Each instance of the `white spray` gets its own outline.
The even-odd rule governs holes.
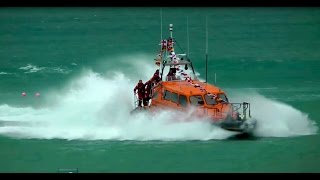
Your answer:
[[[133,108],[133,89],[139,79],[148,80],[153,74],[156,68],[149,64],[152,58],[145,56],[140,56],[138,63],[131,61],[123,61],[130,57],[121,57],[117,61],[131,64],[127,68],[134,71],[125,72],[125,70],[109,71],[107,78],[97,73],[88,70],[68,85],[63,92],[58,92],[42,93],[42,98],[46,98],[47,102],[47,106],[39,109],[34,109],[30,107],[24,108],[18,108],[5,105],[0,105],[0,120],[13,121],[24,121],[30,123],[29,126],[6,126],[0,127],[0,134],[23,138],[32,138],[51,139],[55,138],[64,139],[70,139],[95,140],[99,139],[110,140],[137,140],[141,141],[150,140],[198,140],[225,139],[238,133],[226,131],[219,128],[210,126],[209,122],[198,119],[189,122],[179,121],[175,121],[178,119],[186,119],[191,114],[180,114],[176,112],[164,111],[154,116],[149,116],[146,113],[131,115],[130,112]],[[316,133],[316,128],[308,118],[307,115],[287,105],[265,98],[260,95],[255,95],[247,94],[248,100],[253,106],[252,115],[258,119],[259,126],[255,132],[255,136],[264,136],[262,137],[305,135]],[[247,99],[242,94],[241,96],[237,96],[240,100]]]

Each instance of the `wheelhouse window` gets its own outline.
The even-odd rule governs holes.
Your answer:
[[[210,105],[214,105],[217,104],[216,99],[214,98],[216,98],[214,94],[211,94],[209,93],[204,95],[206,103],[206,104]]]
[[[181,106],[186,107],[188,103],[187,98],[187,97],[183,95],[179,95],[179,103]]]
[[[164,99],[170,101],[171,97],[171,92],[166,90],[165,89],[164,95]]]
[[[178,104],[178,94],[173,92],[172,91],[171,97],[171,101]]]
[[[192,96],[190,97],[190,101],[191,105],[196,106],[200,106],[204,104],[204,103],[203,99],[201,95],[196,95],[198,96]]]
[[[224,102],[228,102],[228,99],[225,94],[218,94],[218,98],[222,99]]]

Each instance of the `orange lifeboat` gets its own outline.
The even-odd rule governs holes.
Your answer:
[[[192,62],[185,53],[181,54],[176,54],[174,51],[174,46],[178,42],[172,37],[172,33],[170,38],[161,41],[160,46],[161,44],[160,52],[155,60],[155,64],[159,65],[159,69],[155,72],[159,72],[159,79],[157,82],[153,77],[148,81],[152,83],[151,91],[149,93],[150,100],[145,107],[138,107],[138,102],[132,112],[137,112],[140,110],[148,110],[152,112],[156,112],[162,109],[169,109],[177,111],[186,112],[190,111],[191,106],[195,109],[194,114],[195,116],[210,119],[213,125],[217,125],[226,130],[242,132],[249,132],[253,130],[256,125],[256,120],[251,118],[250,109],[250,103],[245,102],[239,103],[230,103],[225,92],[216,86],[205,82],[201,82],[196,76]],[[170,25],[170,32],[173,29],[172,25]],[[170,44],[165,44],[162,42],[170,42]]]

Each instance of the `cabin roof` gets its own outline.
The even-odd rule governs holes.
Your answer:
[[[217,87],[211,84],[207,84],[199,81],[193,81],[192,83],[187,81],[167,81],[162,83],[165,88],[174,92],[185,95],[194,95],[205,94],[206,92],[215,93],[224,93],[224,91]],[[196,87],[196,85],[198,85],[201,87]],[[205,89],[205,91],[204,91],[200,89]]]

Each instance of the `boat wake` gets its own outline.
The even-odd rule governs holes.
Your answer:
[[[235,93],[231,99],[238,101],[249,101],[251,104],[251,116],[256,119],[258,123],[253,135],[260,137],[284,137],[306,135],[311,135],[317,133],[318,129],[315,122],[309,119],[307,114],[298,110],[293,107],[289,105],[275,100],[269,99],[259,94],[254,92],[248,93]]]
[[[234,134],[218,128],[219,127],[211,127],[208,122],[197,120],[190,122],[175,122],[176,118],[184,119],[184,115],[175,112],[165,111],[158,114],[157,116],[151,117],[143,113],[131,116],[130,111],[134,108],[132,92],[135,83],[121,73],[116,73],[112,78],[106,79],[95,73],[89,71],[81,77],[70,84],[65,92],[60,92],[42,93],[42,98],[46,98],[47,103],[46,107],[35,109],[31,107],[23,108],[18,108],[5,105],[0,105],[0,134],[18,138],[62,139],[101,140],[136,140],[140,141],[153,140],[175,141],[178,140],[196,140],[225,139]]]
[[[174,121],[177,119],[185,119],[186,114],[179,114],[175,112],[165,111],[160,113],[156,116],[149,116],[145,113],[130,115],[130,111],[134,108],[133,99],[133,88],[139,79],[138,75],[119,72],[115,73],[111,76],[105,77],[92,71],[88,71],[72,82],[63,91],[42,93],[42,97],[48,102],[41,108],[34,108],[30,107],[20,108],[14,107],[7,105],[0,105],[0,134],[17,138],[59,139],[102,140],[130,140],[145,141],[152,140],[173,141],[226,139],[237,134],[237,132],[231,132],[215,127],[210,126],[209,122],[198,119],[194,121],[189,122]],[[253,132],[255,136],[264,137],[284,137],[302,135],[308,135],[316,133],[317,129],[316,127],[306,114],[288,105],[268,99],[258,94],[241,94],[228,98],[233,101],[250,101],[252,109],[251,115],[258,120],[258,128]],[[144,81],[148,79],[153,73],[153,68],[150,66],[145,69],[146,73]]]

